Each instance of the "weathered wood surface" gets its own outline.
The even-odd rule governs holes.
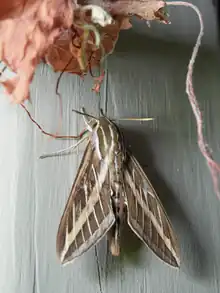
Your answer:
[[[62,133],[75,134],[84,126],[82,117],[72,113],[71,109],[83,106],[92,114],[97,115],[101,106],[110,117],[155,117],[155,122],[120,122],[128,144],[144,168],[163,202],[173,223],[180,241],[182,262],[180,271],[171,268],[164,264],[139,242],[132,233],[125,233],[125,238],[122,242],[123,252],[119,259],[112,258],[107,252],[105,239],[98,246],[98,250],[103,293],[155,292],[160,293],[206,293],[219,292],[220,270],[220,202],[214,194],[209,172],[197,146],[194,118],[185,93],[185,76],[192,47],[184,47],[147,39],[143,42],[143,38],[128,32],[122,35],[115,54],[108,59],[106,79],[99,98],[91,90],[91,81],[89,77],[83,81],[76,77],[64,74],[60,87],[63,99],[63,120]],[[31,123],[26,114],[20,107],[9,104],[8,99],[2,95],[0,101],[0,171],[0,235],[0,290],[5,293],[46,293],[99,292],[95,253],[93,248],[71,265],[62,268],[57,259],[55,251],[55,241],[58,226],[84,147],[80,147],[79,152],[72,155],[41,160],[37,159],[42,153],[51,152],[66,147],[73,142],[67,141],[53,140],[42,135],[36,127]],[[195,88],[201,107],[204,111],[205,131],[216,159],[220,161],[219,142],[220,108],[219,57],[213,53],[204,52],[199,55],[195,73]],[[59,104],[55,92],[57,77],[48,67],[41,65],[38,69],[32,87],[32,103],[29,108],[34,117],[49,131],[53,132],[57,130],[59,110]],[[133,40],[128,44],[128,34]]]

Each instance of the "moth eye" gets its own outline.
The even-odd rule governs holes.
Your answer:
[[[94,130],[97,128],[98,123],[96,122],[94,122],[91,127],[92,127],[93,131]]]

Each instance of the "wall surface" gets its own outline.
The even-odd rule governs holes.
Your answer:
[[[82,117],[73,113],[71,109],[78,109],[83,105],[92,115],[98,115],[101,106],[110,118],[131,117],[156,117],[154,122],[119,122],[128,145],[143,167],[158,193],[173,223],[180,242],[182,263],[180,270],[173,269],[163,263],[139,242],[132,232],[127,231],[122,242],[122,256],[116,260],[108,253],[105,238],[97,246],[103,293],[131,293],[135,292],[162,293],[220,293],[220,202],[214,193],[211,179],[205,162],[197,147],[195,121],[185,93],[185,76],[191,48],[151,39],[146,37],[135,35],[130,32],[124,32],[121,37],[115,54],[109,58],[106,64],[107,72],[100,96],[96,96],[91,90],[92,83],[89,77],[82,81],[77,77],[64,74],[60,86],[63,104],[63,123],[60,132],[64,134],[75,134],[84,127]],[[71,141],[54,140],[44,136],[31,122],[21,107],[10,104],[8,98],[1,94],[0,105],[0,235],[0,291],[6,293],[48,293],[99,292],[96,261],[94,247],[72,264],[63,268],[58,261],[55,250],[55,242],[58,225],[85,146],[80,146],[78,151],[70,155],[39,160],[41,154],[61,149],[71,145]],[[218,54],[203,51],[199,55],[194,77],[196,93],[204,114],[206,136],[213,150],[214,157],[220,161],[220,131],[219,67],[220,62]],[[59,105],[55,90],[58,75],[54,73],[45,65],[40,65],[34,80],[31,93],[32,103],[27,106],[35,118],[47,131],[56,132],[58,125]]]
[[[199,22],[198,17],[194,10],[190,7],[178,6],[168,6],[167,10],[170,16],[169,19],[171,21],[171,25],[166,25],[156,22],[152,22],[149,29],[143,21],[139,21],[134,19],[134,31],[144,36],[150,36],[161,40],[170,41],[174,40],[183,43],[193,44],[198,34],[199,28]],[[191,3],[197,6],[200,11],[201,12],[204,24],[204,30],[203,45],[213,50],[218,46],[217,38],[218,34],[217,25],[217,7],[213,5],[213,0],[192,0]],[[216,0],[216,3],[220,0]],[[173,0],[169,2],[174,2]]]

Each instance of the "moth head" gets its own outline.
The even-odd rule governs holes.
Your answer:
[[[93,118],[91,118],[87,123],[87,125],[89,129],[89,131],[93,132],[93,131],[97,129],[99,125],[99,119]]]
[[[100,116],[101,117],[97,118],[93,116],[89,115],[89,117],[91,117],[90,121],[88,123],[91,129],[91,131],[93,131],[97,129],[100,125],[106,125],[110,123],[111,123],[111,122],[105,114],[104,115],[103,109],[100,109]]]

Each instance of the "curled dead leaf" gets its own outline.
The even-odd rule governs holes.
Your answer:
[[[79,1],[80,4],[76,4],[76,1],[68,0],[10,0],[6,1],[0,1],[0,60],[4,62],[17,76],[11,79],[1,82],[14,102],[20,103],[29,98],[29,86],[32,81],[36,67],[42,59],[47,63],[50,64],[55,71],[63,71],[66,65],[65,71],[80,75],[86,74],[92,67],[99,66],[103,57],[108,55],[113,51],[119,35],[120,30],[132,28],[129,19],[133,15],[149,20],[159,19],[163,21],[163,13],[161,9],[165,7],[165,2],[160,0],[150,0],[102,1],[94,0],[89,3],[84,0]],[[88,3],[91,9],[84,9]],[[115,23],[110,23],[113,17]]]
[[[125,29],[130,29],[132,26],[130,22],[130,16],[133,14],[139,17],[148,20],[157,19],[164,21],[163,13],[160,10],[164,8],[165,2],[156,0],[147,0],[143,1],[118,1],[114,2],[100,1],[94,1],[93,3],[97,4],[104,8],[112,14],[114,20],[113,24],[102,27],[98,26],[98,31],[101,41],[99,48],[95,44],[95,39],[94,32],[90,30],[85,48],[82,48],[84,39],[85,29],[83,28],[83,24],[93,24],[91,14],[85,13],[80,7],[74,11],[74,22],[70,29],[59,37],[49,48],[45,57],[45,61],[56,71],[63,71],[79,75],[81,76],[85,74],[93,68],[99,66],[102,58],[112,52],[114,48],[118,38],[120,30]],[[83,59],[83,54],[86,58],[86,64]],[[96,84],[95,89],[100,88]],[[81,25],[81,27],[78,26],[78,21]]]
[[[118,17],[118,19],[115,19],[113,24],[108,25],[104,27],[99,27],[99,31],[100,37],[101,42],[99,47],[96,47],[95,42],[95,38],[94,33],[90,31],[89,35],[85,49],[85,53],[87,61],[83,70],[81,65],[82,51],[82,46],[84,30],[73,25],[68,31],[64,33],[56,40],[54,44],[50,46],[45,57],[45,61],[53,67],[54,71],[63,71],[65,67],[66,72],[77,74],[81,76],[87,72],[93,67],[100,65],[100,61],[103,56],[110,54],[113,49],[118,38],[119,33],[122,25],[125,27],[124,19]],[[89,23],[88,18],[86,23]]]
[[[161,20],[163,21],[160,16],[155,15],[155,13],[164,8],[166,4],[165,1],[161,0],[119,0],[113,1],[99,0],[95,0],[95,3],[97,3],[112,15],[117,15],[130,16],[134,15],[144,19],[148,21],[155,20]]]
[[[0,20],[3,20],[9,18],[18,17],[22,14],[23,8],[25,4],[28,1],[24,0],[16,0],[18,1],[12,0],[9,0],[5,1],[0,1]]]
[[[59,36],[62,30],[69,28],[71,26],[73,17],[73,5],[71,0],[36,0],[22,1],[17,0],[15,1],[8,1],[8,6],[3,7],[4,8],[3,20],[0,21],[0,32],[1,36],[0,41],[0,60],[4,62],[13,71],[18,75],[14,78],[2,82],[6,91],[12,98],[14,102],[20,103],[29,97],[29,86],[33,78],[35,69],[37,65],[41,60],[49,46],[54,43],[55,39]]]

